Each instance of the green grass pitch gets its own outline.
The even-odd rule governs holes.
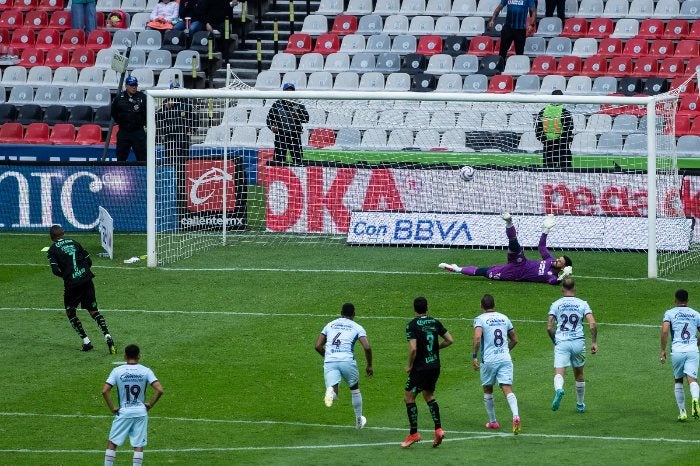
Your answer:
[[[62,282],[51,274],[41,248],[49,244],[48,235],[2,234],[0,267],[0,350],[5,364],[0,383],[0,465],[102,465],[111,418],[100,395],[101,385],[128,342],[142,347],[143,363],[153,368],[166,393],[151,413],[145,465],[322,464],[372,465],[551,464],[696,464],[700,448],[700,421],[677,422],[671,367],[659,364],[659,328],[663,312],[673,305],[673,293],[679,286],[690,290],[691,306],[700,307],[700,270],[696,265],[665,280],[646,280],[646,255],[634,253],[571,252],[580,297],[589,301],[599,323],[599,354],[587,356],[587,413],[577,415],[572,373],[567,373],[564,399],[559,412],[552,412],[552,345],[544,329],[550,303],[561,295],[559,288],[541,284],[503,283],[446,273],[436,268],[439,262],[484,265],[503,261],[505,252],[447,249],[235,245],[217,248],[167,268],[147,269],[143,263],[124,265],[121,260],[144,252],[144,235],[117,235],[114,261],[97,257],[99,239],[97,233],[74,235],[93,254],[98,302],[118,346],[118,357],[109,355],[97,327],[84,310],[78,312],[97,349],[89,353],[79,352],[80,342],[62,312]],[[406,356],[405,325],[412,316],[412,299],[422,294],[428,298],[431,313],[443,321],[455,338],[455,344],[441,352],[443,368],[436,392],[447,436],[440,448],[431,448],[432,424],[426,405],[419,397],[419,426],[425,440],[405,450],[398,447],[408,431],[403,395]],[[510,433],[510,412],[501,391],[496,393],[496,412],[503,431],[488,432],[478,376],[470,367],[472,321],[484,293],[494,294],[497,308],[513,319],[521,343],[514,349],[515,383],[523,429],[517,438]],[[312,347],[323,325],[338,315],[342,302],[354,302],[358,320],[366,329],[374,351],[375,377],[360,379],[367,428],[356,431],[347,387],[341,385],[340,399],[329,409],[323,405],[322,361]],[[116,465],[132,464],[129,444],[119,449]],[[361,369],[365,360],[359,345],[356,350]]]

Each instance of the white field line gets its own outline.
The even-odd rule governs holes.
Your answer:
[[[167,267],[159,267],[160,270],[176,273],[181,272],[258,272],[285,273],[314,273],[327,274],[331,273],[352,274],[393,275],[427,276],[446,275],[448,272],[440,271],[431,272],[421,271],[398,271],[376,270],[341,269],[306,269],[284,268],[267,268],[249,267],[191,268],[177,267],[173,268]],[[620,277],[598,276],[578,275],[577,273],[576,278],[593,279],[607,281],[643,281],[650,280],[646,277]],[[99,269],[127,271],[142,270],[145,268],[142,264],[135,267],[113,266],[94,265],[92,268]],[[0,267],[48,267],[47,263],[0,263]],[[700,280],[682,279],[683,280],[674,279],[658,278],[655,280],[673,283],[698,283]]]
[[[187,311],[177,310],[156,310],[134,309],[112,309],[100,307],[101,311],[112,313],[128,313],[161,314],[202,315],[211,315],[237,317],[282,317],[287,318],[292,317],[325,318],[330,318],[337,317],[337,314],[288,313],[253,312],[225,311],[203,311],[191,310]],[[63,308],[8,307],[7,307],[0,307],[0,312],[27,311],[50,312],[64,312]],[[651,328],[656,329],[660,328],[660,324],[624,323],[608,323],[596,321],[598,325],[607,326],[642,328]],[[408,318],[404,316],[381,316],[363,315],[357,320],[399,320],[404,321]],[[547,320],[515,319],[511,319],[511,322],[533,324],[546,324]],[[440,317],[440,321],[471,321],[474,317]]]
[[[309,450],[387,446],[397,446],[399,441],[387,442],[356,443],[340,444],[312,445],[296,445],[284,446],[280,445],[237,447],[227,447],[148,449],[148,453],[239,451],[288,450]],[[152,420],[170,421],[188,423],[205,423],[224,424],[297,426],[309,428],[354,430],[354,426],[267,420],[240,420],[172,417],[150,416]],[[686,444],[700,444],[700,439],[680,439],[659,437],[655,438],[611,436],[599,436],[535,433],[521,433],[518,437],[531,438],[569,439],[583,441],[599,441],[653,443]],[[447,431],[448,436],[443,442],[452,442],[470,440],[479,440],[504,437],[511,437],[510,433],[477,432],[471,431]],[[0,412],[0,417],[30,417],[112,419],[113,416],[103,415],[63,414],[21,413]],[[0,453],[85,453],[104,454],[104,450],[44,449],[0,449]],[[405,431],[406,427],[374,427],[368,426],[363,430],[392,431]],[[422,443],[429,443],[430,438],[425,438]]]

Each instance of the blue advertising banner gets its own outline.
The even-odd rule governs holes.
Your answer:
[[[114,229],[118,231],[146,231],[146,166],[139,166],[104,164],[23,164],[0,162],[0,230],[34,230],[48,228],[53,224],[61,224],[66,231],[93,230],[98,226],[99,206],[104,207],[114,219]]]

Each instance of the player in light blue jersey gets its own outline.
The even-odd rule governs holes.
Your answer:
[[[697,383],[699,359],[697,333],[700,328],[700,314],[688,306],[688,292],[682,288],[675,292],[675,306],[664,313],[661,331],[661,347],[660,360],[663,365],[667,357],[666,350],[669,334],[671,335],[671,358],[675,382],[674,389],[675,396],[680,413],[678,417],[678,421],[685,421],[687,417],[685,406],[685,395],[683,383],[684,374],[689,385],[692,401],[692,414],[695,419],[700,419],[700,408],[698,399],[700,395],[700,388]]]
[[[112,466],[115,460],[117,447],[122,445],[128,436],[134,450],[133,465],[141,465],[143,460],[143,450],[147,443],[148,412],[162,396],[163,388],[151,369],[140,364],[140,350],[138,346],[132,344],[125,347],[125,358],[126,364],[113,368],[102,389],[102,394],[109,409],[115,415],[109,435],[108,445],[105,454],[104,466]],[[110,394],[111,388],[117,386],[119,406],[115,407]],[[145,402],[145,394],[148,384],[153,388],[154,394],[150,402]]]
[[[366,373],[370,378],[373,374],[372,359],[372,350],[365,331],[363,327],[355,322],[355,306],[349,302],[342,305],[341,317],[332,321],[325,326],[316,341],[315,349],[324,359],[324,376],[326,389],[324,399],[326,406],[331,407],[338,394],[338,390],[341,379],[345,381],[349,387],[351,394],[351,400],[356,419],[356,429],[362,429],[366,423],[366,418],[362,415],[363,403],[362,397],[359,387],[359,373],[354,355],[354,345],[358,340],[363,347],[366,359]]]
[[[577,399],[576,409],[578,413],[584,413],[586,408],[584,401],[586,385],[584,375],[585,353],[585,338],[583,328],[584,317],[588,322],[591,335],[591,353],[596,354],[598,350],[597,339],[597,326],[591,309],[587,302],[575,296],[576,292],[575,281],[568,276],[562,282],[563,297],[555,301],[551,306],[548,316],[547,331],[554,344],[554,384],[555,396],[551,406],[553,411],[558,410],[564,393],[564,376],[567,367],[573,366]]]
[[[496,419],[493,395],[493,385],[498,382],[505,396],[513,415],[513,433],[517,435],[520,431],[521,426],[516,395],[512,392],[513,376],[513,366],[510,351],[518,342],[517,335],[509,318],[503,314],[494,310],[495,306],[495,301],[492,295],[486,293],[481,300],[481,308],[483,313],[474,319],[474,329],[472,363],[473,369],[480,372],[484,403],[489,419],[486,425],[486,429],[499,429],[500,426]],[[478,354],[481,348],[481,358],[479,361]]]

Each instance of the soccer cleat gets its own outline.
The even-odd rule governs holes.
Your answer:
[[[678,416],[678,421],[680,421],[682,422],[687,420],[687,415],[685,410],[681,410],[679,415]]]
[[[433,444],[434,449],[435,448],[439,446],[442,442],[445,436],[445,431],[441,428],[440,428],[435,429]]]
[[[500,426],[498,422],[496,421],[490,422],[490,421],[486,423],[485,427],[488,429],[500,429]]]
[[[502,212],[501,214],[501,218],[506,222],[512,222],[512,217],[510,213],[506,212]]]
[[[107,334],[106,336],[105,334],[105,340],[110,354],[116,354],[116,348],[113,340],[111,336],[112,335]]]
[[[361,429],[365,426],[367,421],[365,417],[363,416],[361,416],[356,419],[356,429]]]
[[[421,435],[417,432],[413,434],[409,434],[406,438],[405,441],[401,443],[401,448],[406,448],[415,443],[421,440]]]
[[[93,349],[93,346],[91,342],[87,342],[89,343],[84,343],[82,346],[81,351],[85,352],[89,351]]]
[[[692,407],[691,411],[692,415],[696,420],[700,418],[700,407],[698,399],[693,399],[692,402]]]
[[[520,433],[521,429],[520,419],[519,416],[515,416],[514,418],[513,416],[513,434],[517,435],[518,434]]]
[[[461,271],[461,267],[456,264],[440,263],[438,268],[441,268],[451,272],[459,272]]]
[[[552,411],[557,411],[559,408],[562,398],[564,394],[564,390],[563,389],[559,389],[557,390],[556,391],[555,396],[551,407]]]
[[[585,403],[577,403],[576,405],[576,409],[577,413],[585,413],[586,406]]]
[[[324,402],[327,407],[331,407],[333,403],[335,394],[332,386],[328,387],[325,393],[324,400]]]

